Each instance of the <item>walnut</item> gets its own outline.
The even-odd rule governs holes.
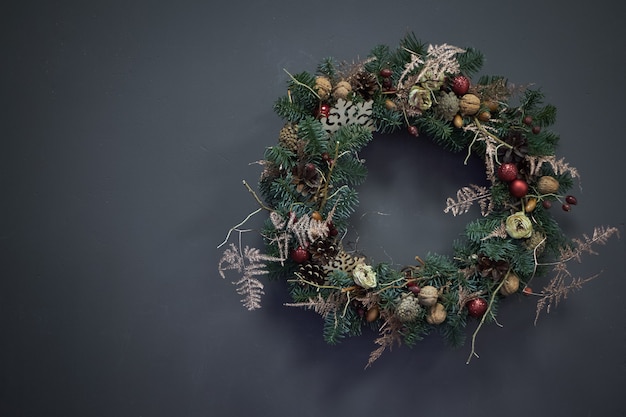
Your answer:
[[[500,293],[505,296],[510,295],[518,291],[520,281],[518,276],[514,272],[510,272],[504,277],[504,282],[500,288]]]
[[[477,113],[480,107],[480,101],[479,97],[475,95],[470,93],[471,94],[466,94],[462,96],[459,102],[459,110],[462,115],[473,115]]]
[[[433,286],[423,286],[418,294],[418,299],[420,304],[427,307],[433,306],[437,303],[438,295],[438,289]]]
[[[444,305],[440,303],[436,303],[435,305],[431,307],[429,313],[426,318],[426,321],[430,324],[437,325],[443,323],[447,317],[447,313]]]

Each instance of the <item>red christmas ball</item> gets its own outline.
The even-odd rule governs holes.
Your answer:
[[[468,311],[469,315],[475,318],[480,318],[484,315],[488,308],[488,304],[486,300],[482,298],[478,298],[470,300],[466,304]]]
[[[497,171],[497,175],[499,179],[505,182],[511,182],[517,178],[518,172],[517,166],[513,163],[504,163],[499,166]]]
[[[515,197],[520,198],[524,197],[528,192],[528,185],[525,180],[518,179],[514,179],[516,180],[511,181],[509,185],[509,190],[511,194]]]
[[[469,91],[470,84],[470,80],[465,76],[461,75],[458,75],[453,78],[452,83],[452,90],[457,96],[461,96],[465,94]]]
[[[297,263],[302,263],[306,262],[309,258],[310,255],[308,251],[300,246],[299,245],[296,249],[292,250],[291,254],[290,255],[292,260],[296,262]]]
[[[321,104],[318,110],[317,116],[318,118],[327,117],[329,116],[331,109],[330,105],[326,104]]]

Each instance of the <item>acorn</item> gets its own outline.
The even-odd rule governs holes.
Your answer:
[[[543,176],[538,179],[537,184],[537,190],[542,194],[553,194],[558,192],[559,186],[559,182],[554,177],[550,176]]]
[[[452,120],[454,127],[459,128],[463,127],[464,123],[463,118],[460,114],[456,114]]]
[[[377,306],[374,306],[367,311],[365,316],[367,322],[372,322],[378,319],[379,315],[379,310]]]

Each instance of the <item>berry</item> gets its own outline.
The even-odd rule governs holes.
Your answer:
[[[566,203],[562,205],[563,212],[564,211],[569,212],[571,210],[571,206],[568,204]]]
[[[528,192],[528,185],[525,180],[518,179],[516,179],[509,183],[509,190],[511,194],[515,197],[520,198],[524,197]]]
[[[452,83],[452,90],[457,96],[461,96],[465,94],[469,91],[470,84],[470,80],[465,76],[461,75],[458,75],[453,78]]]
[[[577,198],[575,196],[569,195],[567,196],[566,197],[566,201],[568,204],[575,205],[577,204]]]
[[[408,129],[407,127],[409,133],[414,136],[418,136],[419,134],[419,132],[416,126],[410,125],[412,126],[408,126]]]
[[[297,247],[297,248],[292,251],[290,255],[292,260],[296,262],[297,263],[302,263],[306,262],[309,258],[310,255],[308,251],[300,246]]]
[[[480,318],[484,315],[488,308],[488,304],[486,300],[482,298],[477,298],[471,300],[467,302],[466,306],[468,309],[468,314],[475,318]]]
[[[318,110],[317,115],[318,118],[328,117],[330,113],[331,107],[327,104],[321,104]]]
[[[419,286],[415,285],[413,285],[409,287],[409,289],[413,294],[417,295],[420,291],[421,290]]]
[[[499,166],[497,171],[497,175],[499,179],[505,182],[510,182],[517,178],[518,172],[517,166],[513,163],[504,163]]]
[[[321,156],[324,161],[329,161],[330,159],[331,158],[329,153],[327,152],[323,152]]]
[[[524,295],[531,295],[532,293],[532,288],[530,287],[525,287],[522,292],[523,292]]]
[[[541,130],[541,127],[537,125],[532,127],[532,133],[535,134],[539,134]]]
[[[388,78],[392,76],[392,70],[388,68],[383,68],[385,69],[380,70],[379,75],[384,78]]]
[[[528,126],[532,125],[533,119],[531,116],[525,116],[522,121],[524,124]]]
[[[542,206],[546,209],[550,209],[552,205],[552,202],[548,200],[543,200],[542,202]]]

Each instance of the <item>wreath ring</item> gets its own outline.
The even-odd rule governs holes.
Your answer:
[[[484,57],[478,50],[447,45],[427,45],[409,33],[395,49],[382,45],[373,48],[366,60],[351,64],[338,63],[333,57],[322,60],[315,73],[303,72],[289,76],[287,94],[275,101],[274,110],[285,122],[276,144],[265,151],[257,192],[244,181],[260,207],[230,230],[221,247],[227,243],[233,231],[239,232],[239,244],[229,243],[217,267],[223,279],[230,269],[240,274],[234,283],[246,309],[260,309],[264,286],[259,277],[265,274],[286,279],[293,301],[285,305],[312,309],[323,317],[323,338],[332,345],[347,336],[357,336],[368,326],[379,333],[367,367],[395,344],[413,345],[431,331],[438,330],[450,345],[462,345],[467,337],[464,329],[471,319],[479,321],[471,339],[471,350],[467,362],[476,356],[476,336],[483,324],[495,321],[498,304],[513,293],[538,296],[535,323],[542,311],[548,311],[570,292],[592,278],[573,278],[566,265],[619,231],[612,227],[595,227],[593,235],[574,240],[566,237],[549,210],[555,204],[570,212],[578,199],[567,192],[580,177],[576,169],[554,155],[559,136],[547,128],[555,122],[557,108],[543,102],[544,94],[538,89],[512,87],[504,77],[482,76],[474,82],[471,77],[481,69]],[[450,151],[476,155],[483,160],[489,186],[469,184],[447,199],[444,212],[457,216],[468,212],[474,204],[479,205],[482,217],[467,224],[463,240],[454,245],[453,256],[430,254],[399,270],[386,263],[377,263],[344,247],[343,240],[359,200],[355,188],[365,180],[367,169],[357,153],[373,138],[373,133],[387,134],[403,129],[416,136],[424,134]],[[254,213],[269,213],[260,234],[265,242],[265,251],[241,245],[242,226]],[[552,275],[542,291],[534,292],[530,286],[535,279],[546,274]]]

